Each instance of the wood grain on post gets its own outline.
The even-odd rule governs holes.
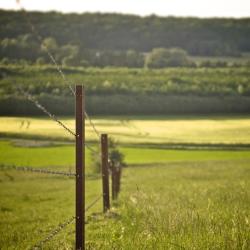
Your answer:
[[[84,97],[84,93],[83,86],[77,84],[76,89],[75,114],[76,124],[76,225],[75,242],[76,250],[85,250],[85,146],[84,148],[85,142],[85,127],[84,112],[85,108]]]
[[[108,160],[108,138],[107,134],[102,134],[101,137],[101,144],[102,168],[102,177],[103,195],[103,209],[104,213],[108,211],[110,208],[109,188],[109,179]]]

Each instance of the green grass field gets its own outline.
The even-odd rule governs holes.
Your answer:
[[[95,118],[94,121],[100,131],[111,133],[118,141],[128,167],[123,169],[122,188],[118,202],[113,203],[111,211],[107,215],[102,215],[102,204],[101,200],[87,212],[86,237],[87,249],[198,249],[241,249],[246,250],[250,249],[250,150],[247,145],[250,144],[250,116],[210,116],[208,117],[165,117]],[[75,183],[74,178],[28,173],[0,168],[0,249],[29,249],[42,239],[59,224],[74,215]],[[55,124],[47,119],[15,117],[9,118],[1,117],[0,122],[0,132],[2,136],[0,143],[0,164],[46,168],[68,171],[74,171],[74,144],[69,139],[68,135]],[[101,181],[98,175],[93,174],[89,149],[86,151],[87,174],[86,185],[86,205],[90,203],[101,194]],[[74,249],[74,222],[48,243],[42,249]],[[97,142],[87,126],[87,137],[93,147],[97,148]],[[30,120],[29,128],[20,127],[21,120]],[[63,120],[73,129],[74,125],[72,118]],[[181,149],[166,147],[172,145],[182,145]],[[183,145],[193,145],[183,149]],[[209,148],[210,143],[217,146]],[[245,145],[244,151],[239,145]]]
[[[14,164],[18,166],[26,166],[44,168],[50,168],[60,170],[73,170],[74,168],[75,161],[74,157],[75,153],[74,145],[63,145],[40,147],[28,147],[23,145],[24,141],[23,140],[19,141],[15,140],[11,141],[2,140],[4,141],[0,141],[0,163],[7,165],[11,165]],[[214,161],[250,159],[250,150],[239,150],[235,151],[229,150],[181,150],[155,149],[122,146],[118,149],[125,155],[126,162],[129,166],[133,166],[163,164],[167,162],[181,162]],[[86,148],[86,170],[88,173],[92,173],[91,168],[91,160],[90,151]],[[21,146],[16,142],[22,143]]]
[[[88,217],[86,228],[88,249],[241,249],[249,250],[250,242],[249,226],[250,214],[249,184],[250,172],[250,159],[232,160],[222,160],[224,161],[181,162],[169,163],[162,166],[129,168],[124,169],[122,183],[122,191],[118,204],[114,204],[110,212],[104,217],[101,213],[101,201],[87,213]],[[45,237],[59,223],[71,217],[74,213],[74,179],[67,178],[18,173],[14,171],[0,171],[0,193],[1,197],[0,226],[1,235],[0,240],[1,249],[26,249]],[[74,243],[74,226],[70,225],[65,230],[44,246],[44,249],[73,249]],[[101,188],[100,180],[88,178],[86,182],[87,186],[87,205],[100,194]]]

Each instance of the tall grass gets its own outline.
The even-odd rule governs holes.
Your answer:
[[[107,215],[102,214],[101,202],[87,213],[86,236],[87,249],[215,249],[250,249],[250,232],[249,227],[250,213],[250,201],[249,197],[250,184],[249,179],[250,175],[249,160],[243,159],[232,162],[228,160],[221,161],[189,162],[170,163],[160,167],[148,167],[128,168],[124,169],[122,183],[122,191],[119,201],[113,204],[111,211]],[[0,241],[1,249],[26,249],[42,238],[60,222],[74,214],[74,183],[73,179],[16,173],[12,171],[0,171],[0,194],[1,198],[0,221]],[[74,228],[72,224],[49,243],[45,245],[43,249],[74,249]],[[99,194],[101,189],[100,179],[93,179],[87,178],[87,204]]]
[[[113,210],[114,214],[111,218],[99,222],[95,222],[89,225],[89,235],[93,249],[217,249],[249,249],[250,245],[249,215],[250,207],[249,191],[250,186],[249,179],[249,161],[240,161],[236,163],[225,162],[221,163],[214,162],[169,164],[163,167],[128,169],[124,172],[122,200],[122,205]],[[102,227],[93,231],[97,226]]]

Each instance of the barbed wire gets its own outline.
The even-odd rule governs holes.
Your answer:
[[[71,85],[70,81],[67,80],[66,76],[61,68],[57,62],[55,58],[48,48],[44,42],[43,44],[43,39],[39,34],[35,26],[30,19],[25,9],[22,5],[20,0],[17,0],[16,2],[20,9],[22,11],[27,22],[30,27],[31,30],[34,35],[46,52],[48,56],[52,62],[56,67],[56,68],[63,80],[69,88],[72,94],[75,96],[75,92],[72,86]]]
[[[93,201],[93,202],[88,205],[85,209],[85,213],[86,212],[96,204],[103,196],[102,194],[99,196],[94,200]]]
[[[40,45],[44,48],[50,59],[56,67],[57,70],[61,76],[66,85],[67,85],[75,97],[75,92],[72,87],[70,82],[67,78],[61,67],[60,67],[55,58],[52,54],[47,46],[43,43],[43,39],[42,38],[39,34],[35,26],[30,19],[25,8],[21,5],[21,1],[19,0],[16,1],[16,2],[22,12],[23,12],[27,22],[32,32],[40,43],[42,44]],[[97,129],[95,125],[92,121],[90,117],[86,111],[84,112],[86,117],[89,121],[89,123],[93,129],[98,139],[99,139],[100,135],[100,133]]]
[[[47,237],[37,243],[30,249],[35,250],[36,250],[40,248],[45,244],[51,240],[64,229],[69,225],[75,221],[76,216],[74,216],[64,222],[59,224],[59,225],[46,236]],[[91,203],[85,208],[85,212],[86,212],[96,204],[102,197],[102,195],[100,195]]]
[[[20,0],[17,0],[16,2],[20,8],[22,12],[23,12],[27,22],[30,27],[32,32],[40,43],[42,47],[47,54],[50,59],[55,66],[57,70],[64,82],[69,88],[74,97],[76,94],[75,92],[62,69],[57,62],[55,58],[46,45],[43,40],[43,39],[38,32],[35,26],[32,22],[25,9],[21,4]],[[23,89],[19,87],[21,93],[39,109],[49,116],[53,120],[60,126],[72,135],[75,136],[77,135],[58,119],[55,115],[50,112],[42,105],[31,95],[23,90]],[[76,217],[74,216],[64,222],[59,224],[58,226],[47,235],[47,237],[40,241],[31,248],[33,249],[40,249],[44,244],[48,242],[53,238],[74,221],[75,221]],[[26,171],[45,174],[50,174],[70,176],[76,176],[76,174],[68,173],[67,172],[55,171],[47,169],[39,169],[28,167],[19,167],[12,165],[14,166],[4,166],[4,169],[14,169],[20,171]],[[84,111],[85,117],[88,119],[89,123],[97,137],[100,138],[100,133],[86,111]],[[101,194],[86,207],[84,211],[88,211],[91,208],[101,199],[103,195]],[[92,147],[85,143],[85,147],[89,149],[93,153],[99,157],[101,156],[100,152],[96,151]]]
[[[55,58],[52,54],[47,46],[43,43],[43,39],[42,38],[38,32],[35,26],[31,21],[25,9],[22,5],[20,0],[17,0],[16,2],[20,9],[24,14],[26,20],[31,29],[31,30],[39,42],[40,42],[42,47],[44,48],[50,59],[56,67],[57,70],[61,76],[66,85],[67,85],[75,97],[75,92],[72,87],[70,82],[67,78],[61,67],[60,67]],[[90,126],[92,127],[98,139],[99,139],[100,135],[100,133],[97,129],[95,125],[86,111],[84,112],[86,117],[89,121]]]
[[[47,237],[40,241],[31,248],[33,250],[41,249],[44,244],[48,242],[58,234],[69,225],[75,221],[76,216],[74,216],[64,222],[59,224],[58,226],[47,235]]]
[[[68,172],[62,171],[56,171],[48,169],[35,168],[29,167],[20,166],[10,165],[0,165],[0,170],[14,170],[28,172],[38,173],[45,174],[59,175],[68,176],[77,176],[75,175],[77,174]]]
[[[89,121],[90,126],[92,127],[98,139],[100,138],[100,134],[101,134],[96,128],[96,127],[89,115],[88,115],[86,111],[85,112],[85,116]]]
[[[50,118],[59,124],[59,126],[63,127],[66,131],[70,133],[71,135],[76,136],[76,134],[64,124],[53,114],[52,114],[41,104],[31,95],[25,91],[23,90],[21,86],[18,86],[19,91],[30,101],[39,109],[49,116]]]

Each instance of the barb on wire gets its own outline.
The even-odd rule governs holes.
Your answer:
[[[37,30],[32,22],[29,17],[25,9],[21,4],[20,0],[16,0],[16,2],[20,9],[24,14],[24,16],[28,24],[29,25],[32,32],[40,43],[41,43],[42,48],[43,47],[47,54],[50,59],[55,66],[60,75],[65,83],[69,88],[72,94],[75,96],[75,92],[71,85],[71,83],[67,80],[66,76],[57,62],[55,58],[50,51],[46,45],[46,44],[43,43],[43,39],[42,38],[39,34]]]
[[[29,167],[24,167],[12,165],[0,165],[0,169],[3,170],[14,170],[28,172],[38,173],[45,174],[61,175],[66,176],[77,176],[75,175],[77,174],[68,172],[62,171],[57,171],[46,169],[35,168]]]
[[[31,248],[31,249],[36,250],[41,249],[44,244],[48,242],[64,229],[67,226],[74,222],[76,217],[74,216],[64,222],[59,224],[58,226],[47,235],[47,237],[40,241]],[[100,195],[91,203],[85,208],[85,212],[86,212],[96,204],[102,197],[102,195]]]
[[[31,248],[32,249],[34,250],[41,249],[43,245],[49,241],[53,238],[59,233],[67,226],[74,222],[75,220],[75,216],[72,217],[64,222],[59,224],[58,226],[47,235],[47,237],[40,241]]]
[[[94,131],[97,136],[98,140],[100,138],[100,134],[98,130],[97,130],[95,125],[90,117],[85,110],[85,116],[89,121],[89,123],[92,127]]]
[[[28,93],[26,92],[19,86],[18,88],[23,95],[37,107],[37,108],[41,110],[46,114],[53,120],[56,122],[67,131],[72,135],[75,136],[77,135],[70,129],[59,120],[56,116],[52,114],[42,105],[32,96]]]
[[[95,205],[103,196],[102,194],[99,196],[94,200],[93,201],[93,202],[88,205],[85,209],[85,213],[87,211]]]

